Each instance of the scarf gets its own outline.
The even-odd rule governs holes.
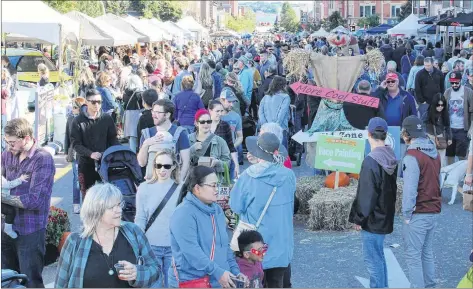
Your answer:
[[[346,118],[343,108],[343,103],[335,103],[327,99],[323,99],[320,104],[319,108],[311,126],[310,130],[308,131],[311,135],[315,132],[329,132],[334,131],[355,130],[355,128],[350,124]]]

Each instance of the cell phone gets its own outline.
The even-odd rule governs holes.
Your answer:
[[[235,288],[245,288],[245,283],[244,281],[239,279],[235,277],[236,278],[231,278],[231,279],[234,283],[235,284]]]

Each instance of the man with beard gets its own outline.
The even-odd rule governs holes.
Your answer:
[[[456,73],[463,75],[464,71],[465,64],[464,63],[462,60],[459,59],[454,62],[453,70],[446,75],[445,77],[444,86],[446,90],[451,87],[450,81],[451,75],[451,74]]]
[[[473,91],[467,87],[461,85],[461,81],[462,75],[457,72],[451,72],[449,80],[451,85],[452,86],[445,91],[445,97],[448,104],[448,107],[450,119],[450,125],[452,132],[452,144],[446,148],[446,153],[448,164],[452,164],[455,160],[456,155],[461,160],[466,159],[468,144],[468,136],[471,124],[473,113],[470,112],[473,111]]]
[[[14,180],[25,174],[29,175],[28,179],[19,186],[10,190],[9,194],[1,192],[2,205],[9,205],[16,208],[16,216],[12,227],[17,234],[17,238],[13,239],[2,232],[1,250],[2,254],[2,268],[11,269],[28,276],[27,288],[44,288],[42,273],[44,265],[46,230],[47,223],[55,172],[54,160],[51,155],[40,146],[33,137],[32,125],[25,119],[17,118],[8,122],[5,127],[5,141],[9,149],[3,152],[1,161],[2,175],[9,181]]]
[[[184,181],[188,173],[190,162],[190,145],[187,131],[181,127],[179,127],[172,123],[173,116],[175,111],[175,107],[173,102],[167,99],[158,99],[153,105],[151,112],[155,126],[151,128],[146,128],[141,131],[140,148],[137,157],[138,162],[141,167],[145,167],[148,162],[149,147],[153,145],[161,143],[163,140],[163,135],[157,133],[161,131],[165,131],[176,137],[176,144],[175,142],[176,153],[181,164],[181,181]]]

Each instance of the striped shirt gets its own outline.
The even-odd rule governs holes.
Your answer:
[[[23,205],[24,209],[18,207],[17,212],[13,225],[13,229],[21,235],[27,235],[46,228],[47,224],[55,172],[54,160],[51,155],[44,149],[37,147],[35,142],[28,155],[20,164],[19,155],[13,155],[8,149],[2,153],[2,175],[9,181],[17,179],[23,174],[27,174],[31,177],[25,182],[11,190],[10,195],[19,197]]]

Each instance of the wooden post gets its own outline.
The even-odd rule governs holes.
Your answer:
[[[336,171],[335,180],[334,189],[338,189],[339,185],[339,172],[338,170]]]

